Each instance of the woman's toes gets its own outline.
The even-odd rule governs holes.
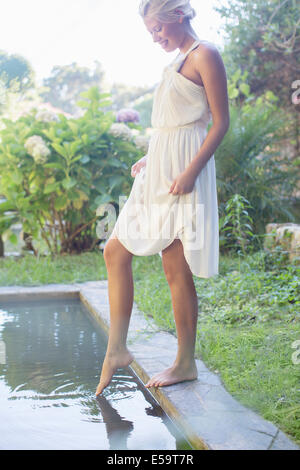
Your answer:
[[[152,387],[156,378],[157,377],[153,377],[150,379],[149,380],[145,386],[148,387]]]
[[[155,386],[154,385],[153,381],[151,381],[147,383],[146,386],[148,388]]]
[[[155,386],[154,385],[153,381],[152,380],[150,383],[149,381],[148,388]]]
[[[157,387],[159,382],[160,381],[156,380],[154,381],[153,381],[152,385],[153,387]]]

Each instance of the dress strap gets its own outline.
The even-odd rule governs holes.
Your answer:
[[[186,59],[189,53],[198,46],[201,42],[201,41],[197,39],[194,42],[187,51],[183,54],[181,54],[179,53],[174,60],[171,65],[176,66],[174,67],[178,70],[183,64],[183,63]]]
[[[197,40],[194,41],[194,42],[188,50],[184,53],[183,58],[183,59],[186,58],[189,53],[199,45],[201,41],[197,39]]]

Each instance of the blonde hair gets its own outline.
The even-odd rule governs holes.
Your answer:
[[[195,11],[190,4],[190,0],[141,0],[139,8],[139,13],[143,18],[147,16],[155,18],[159,21],[163,23],[171,23],[176,22],[177,19],[182,16],[189,21],[193,19],[196,15]]]

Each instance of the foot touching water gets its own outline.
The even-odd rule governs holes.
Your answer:
[[[106,354],[103,364],[99,383],[96,390],[96,396],[100,395],[104,389],[108,386],[111,381],[113,375],[117,369],[129,366],[129,365],[134,359],[133,355],[127,350],[120,352],[111,352]]]

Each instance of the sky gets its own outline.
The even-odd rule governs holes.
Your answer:
[[[50,75],[52,68],[57,65],[68,65],[73,62],[93,69],[95,59],[100,62],[105,72],[105,83],[108,87],[114,82],[138,86],[151,86],[160,80],[163,67],[169,63],[178,52],[166,53],[158,44],[154,44],[151,35],[146,29],[138,12],[139,0],[0,0],[1,9],[0,24],[0,49],[10,54],[20,54],[28,60],[36,73],[37,83],[41,84],[42,79]],[[217,47],[222,48],[223,43],[220,28],[222,21],[213,8],[217,0],[190,0],[198,15],[191,23],[199,38],[213,42]]]

